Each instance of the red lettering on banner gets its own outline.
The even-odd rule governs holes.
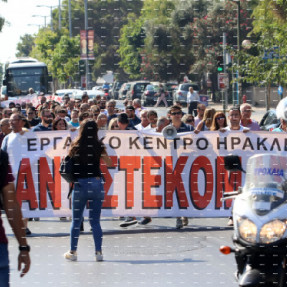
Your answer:
[[[46,157],[40,157],[39,160],[39,202],[40,206],[39,209],[43,209],[47,208],[47,190],[52,205],[55,210],[61,207],[61,177],[59,171],[60,164],[61,158],[58,156],[54,157],[53,164],[53,173],[51,173]]]
[[[159,169],[162,165],[162,160],[160,156],[156,156],[152,157],[148,156],[143,158],[143,170],[142,174],[143,190],[143,208],[160,208],[162,205],[162,196],[160,195],[152,195],[151,192],[151,187],[157,187],[161,185],[161,176],[159,175],[152,175],[151,172],[152,169]]]
[[[105,161],[101,161],[101,170],[105,180],[104,187],[105,192],[105,196],[102,207],[105,208],[114,208],[118,207],[118,195],[108,195],[108,192],[112,184],[113,180],[113,179],[110,174],[107,166],[104,162]],[[117,166],[117,156],[110,156],[110,157],[112,161],[112,166],[110,167],[109,168],[116,168]]]
[[[35,190],[32,173],[30,162],[31,161],[27,158],[23,158],[20,163],[20,164],[17,181],[16,192],[16,197],[20,205],[21,208],[22,204],[22,201],[28,201],[29,203],[30,209],[34,209],[38,208],[37,198],[36,195]]]
[[[165,201],[165,208],[169,208],[173,207],[173,194],[176,190],[176,195],[179,206],[179,208],[186,208],[189,206],[188,201],[184,187],[181,174],[182,174],[184,168],[188,158],[187,156],[183,156],[179,157],[176,163],[174,170],[173,169],[173,159],[170,155],[166,157],[165,166]]]
[[[120,158],[119,165],[120,169],[126,171],[125,175],[126,189],[126,209],[134,207],[134,172],[135,170],[139,170],[140,166],[140,156],[121,156]]]
[[[213,192],[213,173],[212,166],[208,158],[207,158],[203,156],[198,156],[194,161],[191,168],[190,173],[190,191],[191,199],[196,209],[204,209],[207,207],[211,200]],[[205,191],[203,196],[199,193],[198,182],[198,174],[200,170],[204,173],[205,179]]]
[[[216,189],[215,208],[218,209],[223,206],[222,205],[221,199],[223,195],[223,192],[227,193],[230,192],[237,190],[240,185],[241,187],[242,177],[242,173],[239,171],[234,172],[230,172],[230,175],[228,172],[224,167],[224,157],[219,156],[216,160],[216,171],[217,169],[216,178]],[[232,199],[231,199],[223,201],[225,202],[225,208],[227,209],[231,207],[232,203]]]

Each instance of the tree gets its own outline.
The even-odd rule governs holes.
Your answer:
[[[79,36],[77,37],[69,38],[67,29],[62,29],[60,33],[59,31],[53,32],[48,29],[41,29],[38,33],[37,37],[35,37],[35,45],[32,50],[31,56],[37,59],[46,63],[50,72],[51,72],[54,79],[54,85],[58,87],[58,83],[62,84],[69,80],[71,86],[73,80],[78,79],[78,65],[80,53],[80,41]]]
[[[33,36],[29,34],[26,34],[20,37],[20,41],[17,45],[17,51],[16,56],[19,57],[28,57],[30,54],[32,50],[34,43],[34,38]]]
[[[5,23],[5,19],[2,17],[0,17],[0,32],[1,32],[3,27]],[[0,1],[7,2],[7,0],[6,0],[2,0]]]
[[[267,100],[266,105],[269,110],[270,106],[270,88],[272,84],[274,84],[286,86],[287,80],[286,67],[287,37],[287,22],[286,18],[287,4],[285,1],[281,1],[263,0],[258,3],[253,12],[253,29],[250,34],[257,39],[256,43],[253,43],[253,49],[257,53],[250,53],[248,49],[241,54],[243,65],[241,65],[241,71],[244,75],[244,80],[247,82],[266,86],[267,90]],[[280,7],[280,12],[275,10]],[[270,9],[271,6],[274,9]]]
[[[60,83],[66,83],[67,79],[70,79],[69,83],[72,84],[74,80],[79,78],[78,73],[78,65],[80,58],[80,38],[79,36],[71,38],[66,35],[60,37],[60,41],[56,44],[55,49],[53,52],[53,57],[51,73],[58,79]]]

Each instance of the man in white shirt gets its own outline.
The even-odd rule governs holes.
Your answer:
[[[192,115],[197,116],[197,106],[199,102],[200,99],[198,94],[193,89],[193,87],[190,87],[187,96],[187,101],[188,113]]]
[[[143,110],[140,112],[140,116],[141,122],[139,124],[135,125],[135,128],[138,130],[142,130],[146,128],[149,124],[149,122],[147,116],[148,111],[147,110]]]
[[[242,126],[241,124],[240,126],[241,116],[240,107],[238,106],[233,106],[229,111],[228,118],[230,122],[230,123],[227,127],[220,129],[221,132],[230,131],[240,131],[247,132],[251,129]]]
[[[145,129],[156,130],[157,126],[158,115],[156,111],[154,110],[149,110],[147,113],[147,117],[149,124]]]
[[[20,113],[15,113],[10,117],[9,121],[12,132],[5,137],[2,143],[1,149],[8,153],[10,161],[11,166],[17,167],[16,168],[16,170],[13,170],[13,174],[14,178],[17,178],[18,172],[17,166],[18,168],[24,152],[22,152],[22,147],[27,140],[25,137],[25,133],[22,129],[24,125],[24,120],[23,122],[24,116]],[[26,230],[26,235],[30,235],[31,233],[27,226],[28,222],[28,218],[23,219],[23,220]]]

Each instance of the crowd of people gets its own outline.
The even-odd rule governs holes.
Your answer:
[[[10,154],[13,149],[13,140],[29,130],[37,132],[56,130],[74,130],[79,129],[79,134],[75,141],[77,144],[73,143],[69,152],[70,156],[80,155],[78,165],[79,172],[78,181],[83,184],[75,183],[72,196],[72,206],[71,249],[64,255],[67,260],[77,260],[77,245],[83,211],[87,201],[95,202],[91,209],[89,218],[95,242],[96,260],[100,262],[103,258],[101,251],[102,232],[100,225],[101,202],[104,196],[101,178],[99,156],[104,155],[108,166],[110,160],[101,141],[97,136],[97,130],[149,130],[155,132],[162,133],[164,128],[168,126],[173,126],[177,133],[190,132],[197,134],[203,131],[217,131],[224,132],[232,130],[246,132],[260,130],[259,124],[251,119],[252,107],[249,103],[238,106],[233,106],[229,111],[227,117],[224,112],[216,110],[198,102],[195,97],[189,99],[188,113],[184,113],[180,103],[176,102],[167,109],[166,115],[159,117],[156,108],[148,109],[142,106],[140,99],[124,100],[124,110],[119,110],[116,105],[118,103],[114,100],[107,101],[104,97],[99,96],[94,99],[89,99],[88,95],[84,93],[81,99],[77,100],[70,99],[69,95],[65,95],[61,103],[51,100],[47,100],[46,96],[41,96],[40,103],[34,106],[30,103],[17,104],[10,102],[8,107],[0,107],[0,140],[1,150]],[[134,217],[119,218],[123,220],[119,226],[124,227],[138,223],[147,224],[153,220],[149,217],[144,217],[139,221]],[[176,228],[180,229],[188,224],[188,218],[179,216],[176,220]],[[94,143],[94,148],[88,153],[86,151],[91,138]],[[90,161],[95,163],[94,169],[90,170],[84,163]],[[27,236],[32,233],[28,228],[28,218],[24,222]],[[92,175],[94,181],[88,181],[85,172]],[[88,189],[94,189],[99,192],[91,195]],[[86,154],[93,154],[91,158],[84,159]],[[282,123],[279,129],[283,130],[287,126]],[[94,134],[94,139],[90,136]]]

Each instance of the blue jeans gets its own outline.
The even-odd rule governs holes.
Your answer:
[[[96,251],[101,251],[102,241],[102,231],[100,223],[100,219],[102,203],[105,194],[103,188],[102,179],[97,177],[92,177],[88,178],[79,178],[75,184],[74,189],[72,195],[72,215],[71,236],[70,243],[71,251],[76,251],[77,249],[78,241],[80,233],[80,227],[85,206],[86,206],[87,202],[89,203],[89,219],[92,230],[94,241]]]
[[[3,287],[8,287],[9,285],[9,268],[8,249],[8,244],[2,243],[4,244],[0,244],[0,286]]]

